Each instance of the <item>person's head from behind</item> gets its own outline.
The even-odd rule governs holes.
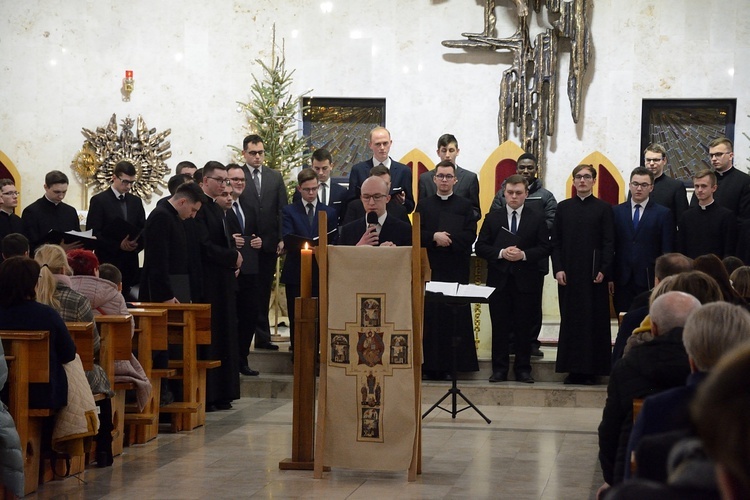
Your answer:
[[[67,257],[64,250],[58,245],[45,244],[37,248],[34,255],[34,259],[41,267],[37,289],[37,300],[42,303],[49,305],[56,310],[60,310],[60,303],[59,298],[55,297],[55,292],[57,288],[57,279],[54,275],[65,275],[70,276],[73,274],[67,261]]]
[[[680,253],[667,253],[658,257],[655,262],[655,271],[654,271],[656,283],[669,276],[676,275],[683,272],[691,271],[693,268],[693,264],[692,259]]]
[[[693,296],[683,292],[673,291],[669,291],[659,296],[654,300],[649,309],[649,313],[651,325],[651,329],[654,336],[663,335],[675,328],[684,327],[687,319],[691,312],[701,307],[700,302]]]
[[[17,233],[11,233],[2,238],[2,254],[5,259],[15,256],[29,256],[30,247],[28,239],[23,234]]]
[[[716,281],[708,275],[700,271],[689,271],[673,276],[665,286],[665,291],[679,291],[687,293],[698,299],[701,304],[705,304],[713,302],[718,302],[723,300],[723,296],[720,288]]]
[[[742,307],[724,302],[716,302],[705,305],[694,311],[688,316],[683,333],[683,343],[691,362],[691,368],[695,371],[707,372],[713,369],[723,355],[739,345],[750,340],[750,313]]]
[[[730,277],[733,287],[739,295],[746,299],[750,299],[750,266],[741,266],[733,271]]]
[[[177,212],[180,219],[184,220],[190,218],[194,218],[205,200],[205,195],[197,183],[189,182],[180,185],[169,201]]]
[[[704,272],[713,278],[718,284],[722,292],[723,300],[733,302],[740,296],[732,287],[729,276],[721,260],[715,254],[706,254],[698,257],[694,259],[693,266],[694,270]]]
[[[696,395],[691,404],[691,417],[700,438],[708,455],[717,462],[716,476],[723,499],[750,499],[750,417],[750,344],[745,343],[724,356],[714,368],[708,377],[698,388]]]
[[[40,266],[36,261],[25,256],[14,256],[4,260],[0,265],[0,290],[4,290],[0,297],[0,307],[7,307],[20,304],[26,301],[36,300],[36,286],[40,276]]]
[[[727,256],[722,259],[722,262],[728,274],[731,276],[734,271],[735,270],[745,265],[743,261],[739,258],[735,256]]]
[[[109,281],[116,285],[120,291],[122,288],[122,275],[119,269],[115,266],[111,264],[107,263],[102,263],[99,268],[99,278]]]
[[[99,262],[97,257],[92,251],[83,249],[74,249],[67,253],[67,257],[68,263],[73,272],[74,275],[93,276],[98,276]]]

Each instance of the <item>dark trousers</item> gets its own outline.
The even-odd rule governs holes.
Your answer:
[[[541,286],[530,292],[523,292],[519,290],[513,278],[509,277],[504,286],[495,290],[489,299],[489,308],[492,325],[492,361],[493,373],[499,372],[505,374],[509,372],[509,337],[511,333],[515,333],[515,353],[514,370],[516,374],[531,371],[531,343],[538,310],[541,305]]]
[[[262,309],[259,302],[258,279],[258,274],[240,274],[237,279],[238,289],[236,294],[238,341],[238,349],[240,366],[248,366],[248,353],[258,324],[259,312]]]
[[[629,311],[632,303],[635,297],[648,289],[648,287],[639,286],[632,281],[626,284],[621,284],[615,283],[613,303],[616,313]]]
[[[273,283],[276,267],[277,256],[275,252],[268,252],[261,250],[259,253],[259,268],[257,288],[258,292],[258,319],[255,331],[255,341],[256,345],[263,345],[271,342],[270,326],[268,316],[268,311]]]

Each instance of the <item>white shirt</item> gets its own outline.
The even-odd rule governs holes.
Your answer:
[[[649,200],[649,198],[648,198],[642,202],[638,203],[634,202],[631,198],[631,220],[634,218],[635,214],[635,206],[636,204],[640,205],[641,208],[639,216],[639,222],[641,217],[643,216],[643,212]]]

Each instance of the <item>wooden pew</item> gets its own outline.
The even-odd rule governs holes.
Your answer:
[[[168,346],[167,329],[167,309],[163,308],[131,308],[129,311],[135,319],[135,334],[133,338],[133,350],[137,352],[137,357],[152,385],[152,393],[148,403],[141,413],[136,409],[125,414],[125,424],[127,428],[126,439],[127,444],[143,444],[155,438],[158,434],[161,379],[176,375],[176,370],[164,369],[153,369],[152,350],[167,350]]]
[[[220,365],[220,361],[198,361],[197,346],[211,343],[211,304],[193,304],[143,303],[137,302],[132,306],[147,309],[159,309],[164,308],[168,310],[168,344],[182,344],[182,359],[170,361],[170,367],[177,370],[176,378],[183,379],[183,401],[160,407],[160,413],[173,413],[172,424],[172,431],[190,430],[205,424],[206,386],[206,370]]]
[[[100,346],[99,361],[115,391],[115,396],[112,401],[113,434],[112,451],[114,456],[120,455],[123,449],[124,439],[125,388],[118,389],[114,383],[114,360],[130,360],[131,351],[131,321],[132,315],[127,315],[101,315],[94,318],[100,334]]]
[[[49,365],[49,331],[0,331],[0,335],[9,364],[9,374],[8,378],[9,392],[8,404],[10,412],[14,419],[20,439],[24,463],[25,480],[24,493],[28,494],[37,490],[39,478],[41,435],[41,419],[36,417],[47,416],[52,413],[48,410],[33,410],[29,408],[29,383],[48,383],[50,378]]]

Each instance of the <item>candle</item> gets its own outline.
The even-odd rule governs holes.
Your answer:
[[[132,79],[133,77],[133,71],[131,70],[126,70],[125,73],[125,78],[128,79]]]
[[[309,248],[306,242],[304,247],[301,251],[301,270],[300,293],[301,298],[311,298],[312,294],[312,260],[313,252],[311,248]]]

